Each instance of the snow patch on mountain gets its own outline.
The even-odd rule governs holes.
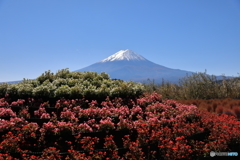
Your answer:
[[[99,62],[117,61],[124,60],[130,61],[133,60],[135,60],[139,61],[146,60],[145,58],[140,55],[136,53],[131,50],[127,49],[128,50],[121,50],[105,59]]]

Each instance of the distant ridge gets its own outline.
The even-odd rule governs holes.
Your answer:
[[[22,80],[17,80],[19,81],[12,81],[4,82],[0,82],[0,84],[3,83],[8,83],[12,84],[10,83],[14,84],[22,82]]]

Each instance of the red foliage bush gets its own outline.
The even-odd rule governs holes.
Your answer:
[[[185,105],[172,100],[162,100],[160,95],[155,93],[151,94],[145,94],[141,99],[124,101],[120,99],[109,100],[99,103],[95,101],[88,103],[88,108],[79,104],[75,101],[70,100],[58,101],[59,104],[58,109],[65,107],[58,116],[53,117],[50,121],[46,122],[41,126],[35,123],[31,123],[19,118],[0,119],[0,148],[1,156],[5,158],[34,159],[38,160],[47,159],[84,159],[88,160],[95,159],[147,159],[151,160],[158,159],[170,160],[181,159],[196,159],[202,156],[209,156],[210,151],[222,152],[227,151],[236,151],[236,145],[240,145],[240,122],[234,117],[239,113],[238,108],[233,107],[234,111],[222,109],[220,105],[216,100],[208,101],[208,104],[211,110],[215,108],[217,113],[222,113],[226,112],[226,114],[220,114],[205,112],[200,112],[195,105]],[[42,105],[35,113],[38,115],[40,121],[40,115],[47,112]],[[32,155],[28,152],[41,152],[40,155]],[[228,113],[235,116],[227,116]],[[200,104],[200,102],[195,101],[196,104]],[[19,153],[17,157],[15,153]]]

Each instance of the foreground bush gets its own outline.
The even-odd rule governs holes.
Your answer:
[[[210,151],[222,152],[227,151],[237,151],[240,144],[240,122],[234,117],[223,114],[219,115],[207,112],[200,112],[196,106],[192,105],[185,105],[172,100],[164,100],[158,93],[146,94],[139,98],[134,99],[124,98],[117,98],[111,99],[108,97],[102,102],[71,99],[61,99],[56,102],[55,106],[50,106],[45,102],[41,103],[38,108],[31,107],[27,108],[24,100],[18,100],[13,107],[3,97],[1,100],[2,108],[0,118],[0,130],[1,136],[0,147],[1,157],[8,158],[13,157],[21,159],[125,159],[147,159],[151,160],[160,159],[170,160],[179,159],[198,159],[209,156]],[[30,111],[30,117],[22,115],[27,115]]]
[[[9,83],[0,84],[0,96],[5,97],[3,96],[7,95],[9,100],[13,100],[30,98],[34,98],[36,99],[41,98],[46,99],[53,98],[58,99],[62,97],[69,98],[83,98],[91,100],[95,99],[99,101],[104,100],[106,96],[113,97],[138,97],[144,92],[144,88],[142,84],[138,83],[121,81],[122,80],[111,80],[108,74],[104,73],[99,74],[95,72],[70,72],[67,68],[59,71],[55,74],[47,71],[40,76],[35,80],[24,80],[23,82],[16,84],[7,84]]]

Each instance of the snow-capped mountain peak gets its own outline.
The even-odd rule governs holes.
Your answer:
[[[142,60],[146,60],[145,58],[131,50],[127,49],[128,50],[121,50],[105,59],[99,62],[115,61],[126,60],[128,61],[133,60],[141,61]]]

